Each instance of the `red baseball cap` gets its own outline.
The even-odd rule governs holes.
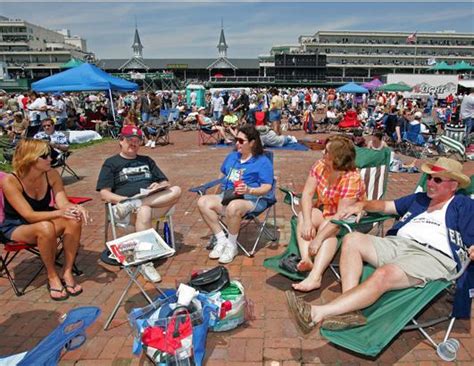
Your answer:
[[[121,136],[124,137],[137,137],[141,139],[143,137],[143,133],[141,129],[135,126],[131,125],[127,125],[123,127],[121,131]]]

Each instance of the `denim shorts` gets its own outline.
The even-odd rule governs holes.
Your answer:
[[[269,113],[269,120],[270,122],[279,121],[281,120],[281,110],[270,110]]]
[[[253,204],[253,208],[247,212],[247,214],[255,212],[260,213],[264,211],[268,206],[268,201],[264,198],[259,196],[251,195],[245,194],[247,195],[244,195],[243,199],[249,201]],[[222,200],[224,194],[225,193],[220,193],[219,196]]]
[[[28,224],[24,219],[18,218],[20,219],[5,219],[0,225],[0,230],[3,234],[8,240],[12,240],[11,237],[15,229],[20,226]]]

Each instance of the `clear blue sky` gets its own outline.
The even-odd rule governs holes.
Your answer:
[[[458,32],[474,33],[474,6],[472,2],[394,2],[350,3],[334,2],[329,3],[319,2],[293,3],[232,2],[176,2],[170,3],[156,2],[105,2],[99,3],[62,1],[53,3],[0,3],[0,14],[12,18],[19,18],[52,29],[68,28],[74,34],[86,39],[90,50],[100,58],[129,58],[132,54],[131,48],[136,18],[144,50],[144,58],[212,58],[217,56],[217,45],[222,17],[227,42],[229,46],[228,57],[252,58],[268,53],[272,45],[296,44],[299,35],[310,35],[319,30],[360,30],[417,32],[452,30]]]

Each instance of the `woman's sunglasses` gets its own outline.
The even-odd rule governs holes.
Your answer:
[[[46,160],[51,157],[51,153],[50,151],[48,152],[43,154],[38,157],[42,159],[45,160]]]
[[[241,138],[237,138],[235,139],[237,143],[242,144],[243,144],[248,141],[248,140]]]
[[[438,177],[433,177],[432,175],[428,174],[427,176],[427,180],[432,180],[437,184],[441,184],[443,182],[450,181],[452,180],[443,180],[442,178]]]

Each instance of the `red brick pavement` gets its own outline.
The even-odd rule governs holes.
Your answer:
[[[98,255],[104,247],[103,232],[104,208],[95,189],[98,172],[103,161],[118,150],[116,142],[108,142],[74,152],[69,163],[83,179],[78,183],[66,178],[68,194],[90,196],[95,200],[87,204],[94,222],[83,229],[82,244],[77,263],[85,273],[79,280],[85,293],[64,303],[51,302],[46,289],[44,275],[34,283],[25,296],[16,297],[5,278],[0,278],[0,354],[5,355],[30,349],[57,325],[59,316],[76,306],[93,305],[102,307],[103,315],[88,331],[88,341],[82,348],[64,355],[61,365],[147,365],[146,359],[134,357],[131,353],[132,333],[125,319],[130,308],[146,305],[144,299],[136,289],[131,290],[125,304],[119,311],[109,331],[101,330],[107,317],[127,281],[127,277],[116,268],[100,264]],[[206,365],[252,365],[371,364],[415,364],[424,365],[440,363],[435,352],[415,330],[398,336],[377,359],[367,359],[335,347],[322,338],[317,331],[303,338],[289,316],[283,291],[290,288],[290,281],[262,267],[263,259],[282,251],[288,242],[290,210],[285,204],[277,203],[277,214],[280,237],[278,244],[258,250],[254,258],[247,258],[240,254],[228,268],[233,278],[241,279],[255,305],[256,320],[231,332],[208,334]],[[163,278],[162,287],[174,287],[177,281],[188,278],[192,270],[214,266],[215,262],[207,258],[207,251],[203,248],[209,233],[196,209],[196,197],[186,189],[218,177],[220,164],[229,150],[197,145],[197,133],[176,131],[171,134],[173,144],[151,150],[143,148],[142,152],[152,155],[174,184],[182,186],[184,194],[177,208],[174,221],[177,240],[180,244],[177,255],[160,265],[159,270]],[[301,189],[308,171],[313,162],[321,156],[320,152],[276,151],[275,156],[275,172],[279,184]],[[460,364],[474,364],[473,320],[456,322],[453,333],[461,342],[458,360]],[[419,174],[391,174],[387,198],[392,198],[412,192]],[[326,273],[322,289],[305,297],[310,301],[320,299],[327,302],[341,290],[330,273]],[[14,271],[17,277],[24,277],[35,265],[26,255],[19,258]],[[441,299],[428,312],[446,312],[449,308]],[[429,333],[438,341],[442,336],[442,325],[429,328]],[[467,173],[474,174],[474,163],[465,164]],[[153,291],[152,286],[146,285],[148,290]],[[250,232],[249,228],[243,240]]]

